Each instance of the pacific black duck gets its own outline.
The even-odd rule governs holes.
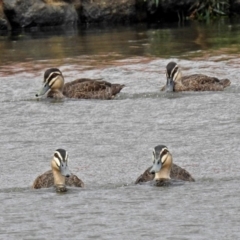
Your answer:
[[[135,182],[135,184],[139,184],[150,181],[155,180],[156,180],[156,184],[158,184],[162,185],[167,184],[168,186],[168,182],[172,182],[169,180],[175,180],[188,181],[192,182],[196,180],[191,176],[191,174],[184,169],[173,163],[172,158],[172,156],[167,147],[163,145],[159,145],[154,148],[153,153],[153,166],[149,167],[143,174],[139,176]]]
[[[47,97],[51,98],[60,99],[65,97],[69,98],[88,99],[107,99],[105,100],[113,99],[122,89],[125,85],[117,84],[112,84],[109,82],[101,80],[97,80],[85,78],[75,80],[71,82],[64,83],[64,78],[61,71],[57,68],[51,68],[46,70],[44,75],[43,86],[40,90],[36,97],[38,97],[47,93]]]
[[[180,69],[177,63],[173,62],[169,62],[166,67],[166,72],[167,82],[165,86],[160,90],[165,91],[175,92],[186,91],[223,91],[226,87],[230,86],[231,83],[229,79],[219,79],[215,77],[211,77],[201,74],[195,74],[187,76],[182,76],[181,70]]]
[[[84,187],[84,183],[75,175],[71,174],[68,168],[68,154],[66,150],[62,149],[57,149],[54,153],[54,154],[51,161],[51,166],[52,170],[50,170],[44,173],[36,178],[33,184],[33,188],[37,189],[42,188],[47,188],[55,186],[57,192],[63,192],[67,191],[66,185],[67,186],[80,187]]]

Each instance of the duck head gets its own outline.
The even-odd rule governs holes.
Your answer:
[[[171,92],[175,91],[174,90],[174,86],[177,81],[179,81],[182,77],[182,76],[179,66],[178,67],[177,63],[173,62],[169,62],[166,67],[166,76],[167,80],[166,87],[166,91]]]
[[[171,154],[166,146],[162,145],[157,145],[153,150],[152,159],[153,157],[153,165],[151,169],[150,168],[150,173],[155,174],[155,179],[162,179],[162,178],[166,179],[170,179],[170,173],[172,166],[172,158]]]
[[[58,90],[62,91],[64,84],[64,80],[63,76],[61,72],[58,68],[51,68],[47,70],[46,69],[44,76],[43,85],[39,92],[36,95],[36,97],[43,95],[50,90]]]

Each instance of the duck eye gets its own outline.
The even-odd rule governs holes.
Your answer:
[[[165,149],[164,150],[161,155],[162,156],[163,156],[169,152]]]
[[[58,76],[60,74],[56,73],[53,73],[52,76],[52,78],[54,78]]]

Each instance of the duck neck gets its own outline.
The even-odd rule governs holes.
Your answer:
[[[64,96],[62,92],[62,90],[57,89],[53,89],[50,91],[49,92],[47,97],[56,99],[60,99],[64,98]]]
[[[155,173],[155,179],[154,177],[155,180],[160,179],[170,179],[170,173],[171,169],[166,168],[162,168],[159,172]]]
[[[174,76],[174,82],[180,84],[182,79],[182,73],[180,69],[179,69],[175,75]]]
[[[55,186],[60,185],[65,185],[65,176],[63,176],[60,172],[55,169],[52,169],[54,180],[54,184]]]
[[[172,156],[169,152],[166,160],[161,168],[159,172],[155,173],[155,178],[154,178],[155,180],[160,179],[170,179],[170,174],[172,166]]]

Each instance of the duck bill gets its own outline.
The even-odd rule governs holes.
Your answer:
[[[160,160],[158,164],[158,161],[155,161],[155,162],[150,170],[150,173],[154,174],[160,171],[160,170],[162,166],[162,164]]]
[[[167,92],[173,92],[174,90],[174,83],[173,78],[167,78],[166,89]]]
[[[50,88],[49,84],[44,84],[40,90],[36,95],[36,97],[43,95],[47,92]]]
[[[63,166],[61,166],[60,169],[61,174],[66,177],[70,177],[71,174],[69,170],[67,165]]]

